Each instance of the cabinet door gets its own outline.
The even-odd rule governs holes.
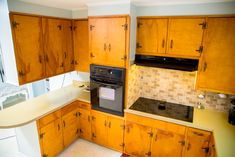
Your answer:
[[[138,19],[137,26],[137,39],[136,50],[137,54],[151,55],[155,55],[159,53],[165,53],[166,49],[167,32],[168,20],[169,19]]]
[[[156,130],[153,139],[152,137],[151,150],[151,156],[156,157],[177,157],[181,157],[184,145],[184,136],[172,132],[161,130]]]
[[[45,65],[43,59],[44,55],[43,51],[42,34],[42,21],[41,17],[32,16],[16,15],[12,15],[11,18],[13,35],[15,52],[19,81],[20,84],[24,84],[30,82],[44,78],[45,74]]]
[[[128,122],[127,120],[126,125],[124,142],[125,144],[125,153],[136,156],[141,157],[146,157],[150,155],[150,145],[152,132],[152,128],[142,125],[136,124],[132,122]]]
[[[66,147],[70,145],[74,140],[76,140],[79,134],[78,135],[79,131],[78,129],[79,121],[78,114],[78,110],[73,110],[75,111],[72,111],[68,113],[62,117],[63,130],[63,134],[64,146]]]
[[[235,41],[234,37],[235,31],[235,18],[208,18],[208,27],[206,31],[205,45],[202,58],[200,62],[198,73],[197,86],[200,89],[211,91],[231,94],[235,94],[235,84],[234,77],[235,79],[235,74],[234,70],[235,64],[234,60],[235,56],[234,49],[235,51]]]
[[[74,23],[74,59],[75,69],[79,71],[88,72],[89,72],[90,59],[88,41],[88,20],[76,20]]]
[[[102,145],[106,145],[107,141],[107,116],[104,114],[103,114],[100,112],[92,110],[91,112],[92,116],[92,120],[91,124],[92,128],[92,140],[96,143]]]
[[[72,34],[73,32],[72,25],[72,21],[70,20],[64,20],[62,21],[63,23],[63,45],[64,61],[64,72],[69,72],[74,70],[74,63],[73,59],[74,61],[73,44],[73,38]]]
[[[46,57],[46,73],[47,77],[48,77],[63,73],[64,71],[64,64],[63,59],[64,61],[63,44],[63,24],[61,19],[47,18],[43,18],[43,28],[44,44],[44,48]]]
[[[208,132],[200,130],[190,128],[188,129],[187,138],[185,154],[185,157],[207,157],[209,149],[210,133],[211,132]]]
[[[105,65],[103,64],[107,62],[107,49],[108,31],[108,19],[106,18],[90,18],[89,21],[89,44],[90,58],[92,63],[96,64]]]
[[[62,152],[63,146],[63,138],[62,134],[61,119],[58,119],[54,121],[45,126],[40,130],[41,132],[41,139],[42,152],[42,156],[53,157],[55,157],[61,150]]]
[[[105,62],[103,62],[103,64],[118,67],[125,67],[126,55],[126,45],[127,31],[125,27],[125,23],[126,25],[127,23],[127,18],[123,17],[118,17],[120,18],[108,18],[108,37],[106,55],[107,57]],[[128,29],[128,25],[127,24],[127,29]]]
[[[91,139],[91,119],[90,110],[82,109],[80,107],[79,112],[79,121],[80,137],[82,138],[90,141]]]
[[[173,18],[169,20],[168,37],[168,47],[167,52],[168,54],[180,56],[185,57],[199,57],[200,55],[199,49],[202,44],[203,32],[203,23],[205,23],[205,19],[203,18]]]
[[[111,148],[118,151],[123,152],[124,143],[123,142],[124,126],[124,120],[125,119],[112,116],[109,116],[108,119],[108,128],[107,143],[107,147]]]
[[[211,134],[211,138],[209,146],[209,152],[208,157],[217,157],[215,147],[215,143],[214,138]]]

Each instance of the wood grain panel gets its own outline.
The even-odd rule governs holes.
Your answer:
[[[234,36],[235,32],[235,17],[231,18],[208,18],[208,27],[206,31],[206,35],[204,45],[204,50],[202,58],[201,57],[199,68],[197,80],[197,88],[199,89],[216,92],[226,93],[231,94],[235,94],[235,81],[234,83],[235,75],[235,64],[234,60],[235,56],[234,49],[235,51],[235,40]]]
[[[45,116],[37,121],[39,121],[39,124],[40,128],[41,128],[55,120],[60,118],[61,116],[61,110],[58,110],[50,114]]]
[[[43,57],[44,57],[43,49],[42,32],[42,21],[41,17],[32,16],[20,15],[16,15],[12,14],[11,17],[13,35],[15,52],[17,66],[19,81],[20,84],[23,84],[38,80],[44,78],[45,74],[45,65]]]
[[[75,69],[78,71],[89,72],[90,66],[90,62],[89,45],[89,39],[88,21],[87,19],[85,20],[75,20],[74,23],[74,51]]]
[[[149,18],[151,19],[138,19],[137,24],[137,45],[136,50],[137,54],[155,55],[159,53],[163,53],[163,55],[166,51],[167,33],[168,23],[168,19],[153,19]]]
[[[170,18],[169,22],[168,31],[168,40],[167,53],[182,56],[192,56],[196,57],[200,56],[200,54],[197,50],[199,49],[202,44],[203,33],[204,31],[202,24],[205,22],[205,18]]]
[[[44,45],[44,49],[46,57],[46,76],[49,77],[54,76],[60,74],[64,72],[64,62],[63,43],[63,23],[61,19],[51,18],[43,18],[43,27]]]

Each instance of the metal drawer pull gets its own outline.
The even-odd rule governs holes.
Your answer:
[[[106,42],[104,45],[104,51],[106,51],[107,45],[106,47]]]
[[[162,48],[166,47],[165,46],[165,40],[163,38],[162,43]]]
[[[205,72],[207,68],[207,63],[205,61],[203,71]]]
[[[170,43],[170,47],[172,50],[173,46],[173,40],[171,40]]]
[[[111,44],[109,44],[109,51],[111,51]]]

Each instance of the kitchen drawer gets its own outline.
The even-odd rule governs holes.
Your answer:
[[[159,120],[154,119],[145,117],[132,114],[127,113],[125,114],[126,120],[127,121],[128,121],[136,123],[147,126],[159,129],[160,130],[164,130],[173,132],[178,134],[183,135],[185,134],[186,128],[185,126],[179,125],[172,123],[166,122]]]
[[[86,109],[86,110],[90,110],[91,108],[91,104],[89,103],[84,102],[80,101],[77,101],[79,108]]]
[[[61,115],[63,116],[77,109],[78,109],[79,105],[79,104],[76,100],[75,102],[71,102],[73,103],[67,105],[61,109]]]
[[[58,110],[54,112],[48,115],[47,115],[40,119],[39,119],[38,123],[39,121],[39,128],[41,128],[45,126],[51,122],[52,122],[57,119],[61,117],[61,110]]]

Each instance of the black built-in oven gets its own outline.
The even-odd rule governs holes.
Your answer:
[[[90,79],[91,99],[92,109],[93,109],[113,114],[121,116],[125,115],[124,114],[124,101],[125,81],[125,69],[121,68],[117,68],[105,66],[103,66],[91,64],[90,67]]]

